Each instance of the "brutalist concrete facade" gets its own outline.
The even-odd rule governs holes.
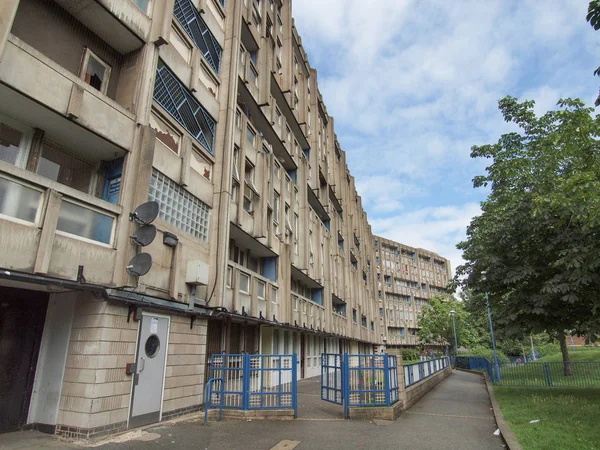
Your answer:
[[[298,353],[300,378],[320,374],[320,352],[371,352],[383,343],[385,328],[378,318],[374,238],[319,89],[316,70],[311,67],[294,25],[289,1],[195,0],[7,0],[0,3],[0,297],[3,347],[10,372],[0,383],[5,410],[0,417],[0,432],[29,426],[78,438],[94,437],[201,409],[210,355],[223,352]],[[147,201],[158,202],[159,216],[147,226],[131,215]],[[152,263],[149,269],[140,254],[150,255]]]

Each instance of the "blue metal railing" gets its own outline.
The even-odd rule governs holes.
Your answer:
[[[204,421],[205,426],[208,420],[208,411],[211,409],[215,409],[219,408],[219,420],[222,420],[223,410],[223,401],[224,397],[223,392],[223,380],[220,378],[212,378],[207,381],[205,391],[206,395]],[[217,385],[216,393],[213,387],[216,383]]]
[[[498,377],[492,363],[488,361],[488,373],[494,385],[507,386],[540,387],[581,387],[585,388],[596,387],[600,387],[600,361],[577,361],[568,363],[558,362],[530,362],[526,364],[506,363],[499,363],[500,376]],[[570,364],[570,375],[564,375],[567,370]]]
[[[297,354],[287,355],[222,354],[218,354],[211,357],[210,366],[210,380],[220,380],[220,385],[217,385],[218,397],[215,396],[214,381],[209,387],[207,383],[207,396],[206,409],[218,407],[221,411],[225,409],[251,410],[256,409],[293,409],[295,418],[297,415]],[[217,397],[219,404],[214,404]]]
[[[450,358],[446,356],[441,358],[404,365],[403,367],[405,388],[415,384],[429,377],[442,370],[450,365]]]
[[[398,367],[396,356],[385,354],[321,354],[321,399],[344,406],[344,417],[349,418],[349,408],[359,406],[390,406],[399,400]]]

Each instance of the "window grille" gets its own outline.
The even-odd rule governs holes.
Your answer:
[[[159,61],[156,77],[153,98],[159,104],[178,122],[208,151],[214,155],[214,136],[216,128],[216,122],[195,98],[187,90],[163,62]]]
[[[174,14],[177,20],[195,44],[200,50],[207,61],[216,73],[219,74],[222,53],[222,49],[198,11],[193,4],[191,0],[175,0],[174,9]]]
[[[150,187],[149,196],[149,200],[158,202],[160,207],[159,213],[159,217],[174,226],[206,242],[208,241],[210,210],[209,206],[176,184],[175,182],[156,170],[153,170]]]

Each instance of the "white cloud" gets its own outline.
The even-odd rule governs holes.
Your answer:
[[[295,21],[311,64],[318,72],[318,85],[330,113],[335,119],[337,136],[348,157],[348,163],[374,231],[409,245],[431,249],[451,259],[454,266],[461,261],[454,244],[464,238],[464,230],[486,192],[472,190],[471,179],[483,171],[487,162],[470,159],[470,146],[496,142],[501,134],[514,129],[513,125],[505,123],[497,108],[497,101],[506,95],[536,100],[536,113],[553,108],[560,97],[583,97],[588,103],[596,97],[598,81],[591,75],[600,60],[598,44],[600,37],[585,21],[587,3],[580,0],[502,0],[449,2],[440,0],[407,1],[391,0],[296,0],[293,4]]]

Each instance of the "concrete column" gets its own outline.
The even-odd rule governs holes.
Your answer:
[[[34,273],[39,273],[43,274],[47,273],[49,266],[52,252],[53,242],[56,230],[61,202],[62,200],[62,195],[56,191],[50,190],[48,196],[48,200],[39,243],[34,268]]]
[[[5,46],[19,5],[19,0],[2,0],[0,3],[0,62],[2,61],[2,57]]]

